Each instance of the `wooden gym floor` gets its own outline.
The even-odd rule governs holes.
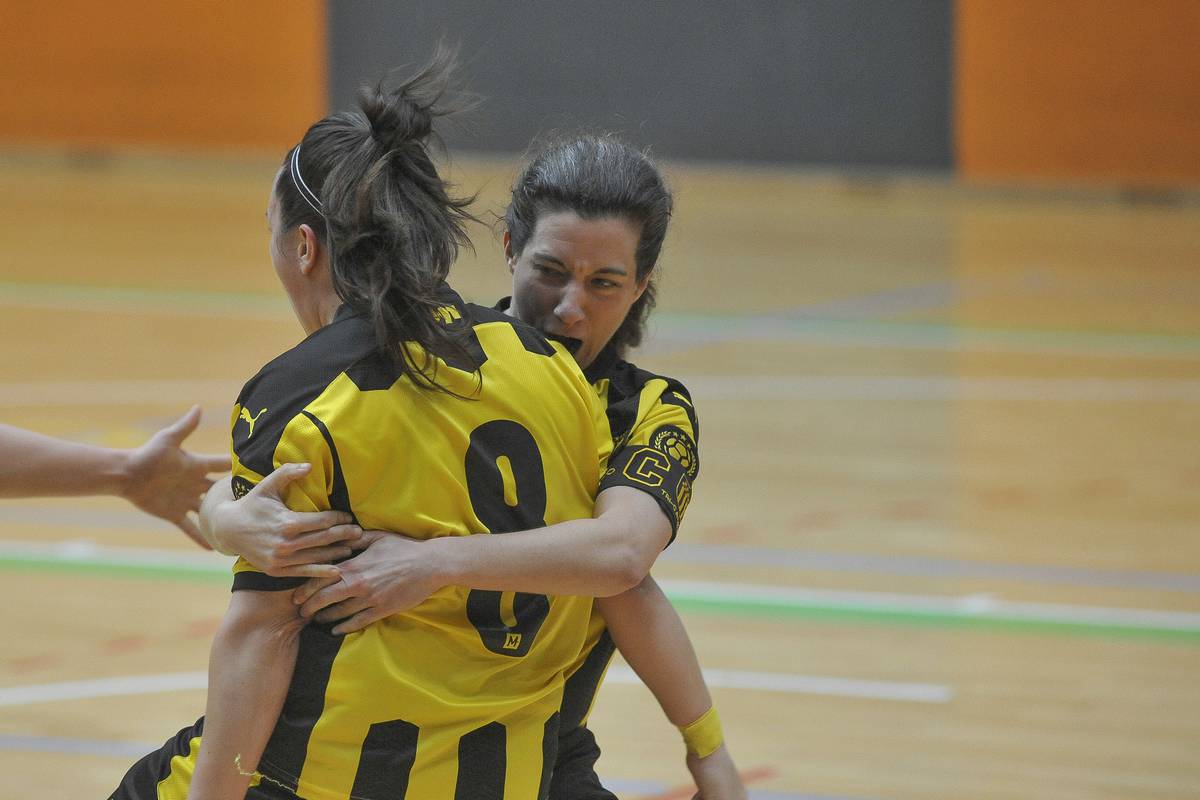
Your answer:
[[[1193,197],[1122,196],[1112,192],[972,189],[941,181],[678,167],[672,171],[680,205],[663,263],[661,308],[640,362],[692,386],[702,422],[702,478],[680,537],[654,570],[682,611],[712,682],[733,750],[757,799],[1197,798],[1200,789],[1200,305],[1200,206]],[[243,380],[300,336],[266,258],[264,208],[275,159],[0,155],[0,420],[84,441],[129,447],[198,401],[206,417],[191,446],[224,450],[229,407]],[[198,552],[183,536],[115,501],[89,499],[0,503],[0,582],[5,630],[0,672],[0,798],[105,797],[132,761],[201,713],[208,640],[227,602],[225,562]],[[681,745],[645,690],[617,665],[592,717],[605,754],[601,772],[624,798],[689,798]],[[497,238],[479,230],[477,253],[457,265],[455,283],[469,298],[489,302],[506,291]],[[460,161],[461,183],[484,188],[481,207],[499,211],[511,169],[506,163]]]

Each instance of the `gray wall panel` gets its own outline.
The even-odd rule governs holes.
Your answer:
[[[950,164],[951,0],[762,0],[758,2],[574,0],[553,3],[483,0],[444,0],[435,3],[334,0],[330,5],[331,103],[336,109],[351,105],[355,87],[396,65],[424,61],[439,38],[460,45],[469,86],[487,100],[472,117],[473,131],[446,136],[452,148],[520,152],[534,135],[551,128],[614,128],[665,157],[841,165],[949,168]]]

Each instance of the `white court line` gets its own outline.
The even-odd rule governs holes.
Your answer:
[[[950,687],[936,684],[853,679],[704,668],[703,673],[709,688],[725,688],[870,699],[926,703],[948,703],[955,695]],[[626,666],[616,665],[609,669],[605,681],[620,685],[641,684],[641,680],[632,669]]]
[[[809,400],[848,399],[893,400],[974,400],[1074,402],[1087,401],[1118,402],[1200,402],[1200,379],[1138,378],[1123,379],[1095,378],[968,378],[921,376],[862,376],[696,375],[686,378],[687,385],[697,399],[745,398],[754,394],[772,397],[791,396]],[[155,406],[192,403],[232,405],[240,388],[239,380],[142,380],[7,382],[0,386],[0,407],[52,407],[150,405]]]
[[[159,693],[207,688],[207,673],[198,671],[155,675],[133,676],[0,688],[0,707],[28,705],[40,703]]]
[[[922,683],[905,683],[728,670],[704,670],[705,678],[710,687],[739,689],[794,694],[805,694],[926,703],[947,703],[953,698],[953,692],[949,687]],[[41,703],[207,689],[207,672],[184,672],[141,676],[131,676],[0,688],[0,707],[32,705]],[[641,684],[640,680],[629,667],[614,666],[609,672],[607,680],[617,684]]]

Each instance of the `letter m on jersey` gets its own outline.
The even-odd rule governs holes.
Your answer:
[[[504,649],[515,650],[520,648],[522,639],[522,634],[518,633],[507,633],[503,646]]]

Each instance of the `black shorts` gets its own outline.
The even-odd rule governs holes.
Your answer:
[[[550,787],[549,800],[619,800],[616,796],[603,787],[595,770],[595,765],[600,755],[600,750],[591,731],[584,725],[560,736],[558,752]]]
[[[158,800],[159,796],[158,784],[168,777],[172,770],[171,760],[177,757],[185,759],[191,758],[191,743],[203,734],[203,717],[193,725],[181,730],[158,750],[151,752],[133,765],[128,771],[117,788],[110,796],[109,800]]]
[[[592,732],[585,726],[580,726],[561,736],[558,743],[558,751],[547,800],[618,800],[617,796],[603,787],[594,767],[601,753]],[[203,733],[203,717],[196,724],[182,730],[159,749],[147,755],[131,767],[109,800],[158,800],[160,783],[172,772],[172,759],[180,756],[184,759],[195,758],[190,752],[192,742]],[[292,800],[296,795],[266,780],[248,791],[247,798],[260,798],[264,800]]]

